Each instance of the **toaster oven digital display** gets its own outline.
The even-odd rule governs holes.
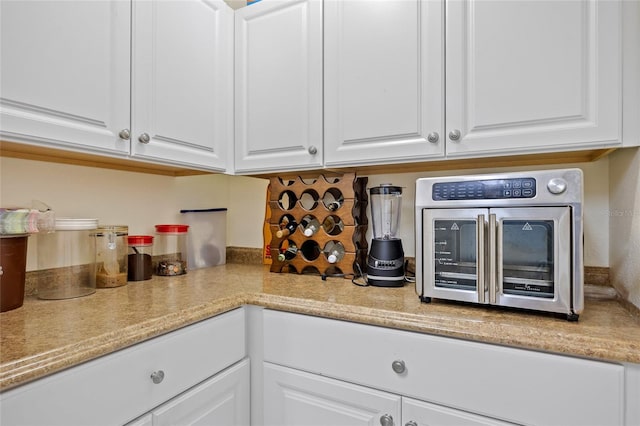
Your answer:
[[[536,182],[535,178],[526,177],[526,178],[501,179],[491,180],[466,181],[439,183],[434,184],[432,190],[432,200],[437,201],[466,200],[489,199],[510,199],[517,198],[521,199],[532,198],[536,197]]]

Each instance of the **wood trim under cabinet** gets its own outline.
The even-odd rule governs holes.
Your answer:
[[[284,178],[300,176],[304,177],[315,176],[322,174],[329,176],[351,172],[355,172],[359,175],[366,175],[392,173],[407,173],[504,167],[516,167],[588,162],[596,161],[608,155],[617,149],[613,148],[563,152],[495,157],[484,157],[452,160],[442,159],[420,162],[321,169],[300,171],[271,172],[251,175],[255,177],[269,178],[275,176]],[[121,158],[90,154],[0,140],[0,157],[6,157],[101,168],[169,176],[187,176],[215,173],[206,171],[138,161],[126,158]]]

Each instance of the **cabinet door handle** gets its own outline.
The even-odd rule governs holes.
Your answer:
[[[409,421],[404,425],[407,426],[418,426],[418,424],[414,421]]]
[[[150,142],[150,137],[148,133],[142,133],[139,137],[138,139],[140,143],[147,144]]]
[[[455,129],[451,131],[450,130],[449,136],[450,140],[455,141],[459,140],[461,134],[460,130],[456,129]]]
[[[428,142],[433,143],[434,143],[438,142],[439,138],[439,134],[436,132],[432,132],[428,134],[427,138]]]
[[[399,374],[401,374],[405,372],[406,370],[406,366],[404,361],[402,360],[396,360],[392,362],[392,367],[393,371]]]
[[[308,149],[309,154],[313,155],[317,154],[318,151],[316,146],[311,145]]]
[[[384,414],[384,415],[380,417],[380,422],[381,426],[394,426],[393,416],[392,418],[392,416],[388,414]]]
[[[128,129],[123,129],[119,132],[118,137],[124,140],[129,140],[130,138],[130,130]]]
[[[154,384],[158,384],[162,382],[164,378],[165,374],[162,370],[158,370],[153,372],[150,377],[152,380]]]

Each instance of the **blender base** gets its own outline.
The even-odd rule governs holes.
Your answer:
[[[386,240],[374,238],[371,243],[371,247],[367,262],[367,283],[372,286],[385,287],[401,287],[405,284],[404,275],[404,255],[401,239],[390,239]]]

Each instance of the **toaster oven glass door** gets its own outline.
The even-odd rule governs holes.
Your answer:
[[[571,281],[571,211],[569,207],[534,207],[532,208],[517,208],[491,209],[490,213],[495,215],[497,230],[496,259],[497,267],[497,275],[495,287],[496,303],[501,305],[564,312],[570,304]],[[551,309],[554,305],[564,306],[558,309]]]
[[[484,262],[486,244],[484,240],[484,236],[487,220],[488,209],[424,209],[423,214],[423,227],[424,295],[437,298],[480,303],[487,303],[486,299]]]

